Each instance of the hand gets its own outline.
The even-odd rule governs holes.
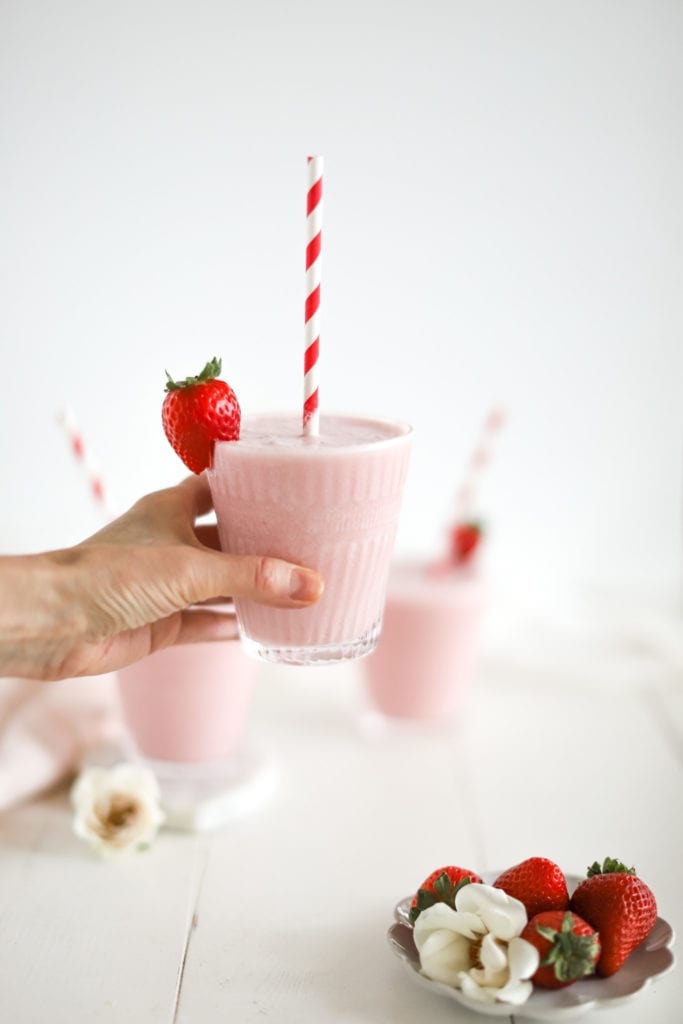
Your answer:
[[[45,554],[0,558],[0,673],[49,680],[114,671],[158,649],[174,644],[235,639],[234,619],[196,604],[229,595],[245,597],[283,608],[306,607],[318,599],[324,586],[321,577],[314,571],[266,556],[237,556],[219,552],[216,526],[197,526],[194,521],[213,507],[205,475],[190,477],[177,486],[145,496],[124,515],[78,546]]]

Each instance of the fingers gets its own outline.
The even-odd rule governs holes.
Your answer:
[[[321,576],[313,570],[271,557],[231,555],[206,551],[196,551],[197,566],[193,574],[193,581],[196,588],[188,603],[205,600],[220,595],[229,594],[235,597],[246,597],[268,605],[285,608],[305,607],[320,599],[324,584]],[[201,566],[201,575],[197,571]]]
[[[319,599],[323,591],[324,584],[321,576],[313,570],[271,557],[247,556],[229,556],[232,562],[231,569],[232,584],[230,592],[233,597],[248,597],[260,602],[278,607],[302,607],[310,605]]]
[[[211,493],[206,473],[186,477],[177,487],[178,491],[189,501],[191,515],[195,517],[203,515],[212,510],[213,504]]]
[[[69,667],[69,676],[95,675],[119,670],[161,649],[175,645],[211,642],[238,641],[239,635],[234,615],[193,608],[174,613],[155,622],[130,630],[125,630],[107,641],[82,645]],[[63,672],[53,678],[64,678]]]
[[[174,645],[212,642],[235,641],[239,639],[239,635],[235,616],[195,608],[183,611],[180,615],[180,628],[174,641]]]
[[[221,549],[217,525],[213,524],[202,524],[194,526],[194,532],[198,541],[203,545],[217,551]]]

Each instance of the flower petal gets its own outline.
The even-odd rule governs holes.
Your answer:
[[[159,783],[151,770],[140,765],[121,763],[114,766],[106,775],[106,787],[108,791],[118,791],[133,792],[147,799],[158,799],[160,794]]]
[[[459,976],[469,963],[469,944],[467,940],[451,931],[441,930],[433,933],[427,943],[420,952],[420,962],[422,973],[434,980],[456,987]],[[448,942],[441,941],[444,935],[448,937]]]
[[[441,902],[435,904],[420,913],[415,924],[413,932],[415,942],[419,951],[425,933],[436,928],[446,928],[471,940],[486,931],[480,919],[477,915],[466,913],[461,913]]]
[[[531,943],[524,939],[515,936],[508,944],[508,961],[511,980],[530,979],[538,968],[540,960],[539,952]]]
[[[477,968],[471,968],[468,973],[473,980],[480,986],[495,989],[499,989],[505,986],[509,982],[510,978],[507,968],[503,970],[495,971],[485,968],[481,969]]]
[[[475,1001],[483,1003],[494,1003],[496,1000],[496,992],[488,988],[480,987],[467,973],[463,972],[459,977],[459,986],[465,996]]]
[[[422,939],[419,949],[420,956],[437,956],[442,950],[452,946],[454,942],[458,942],[467,944],[467,940],[448,929],[435,929]]]
[[[165,817],[159,801],[160,793],[156,778],[150,770],[136,765],[119,764],[112,769],[92,767],[83,771],[72,788],[71,795],[74,808],[73,831],[96,851],[107,854],[117,854],[147,845],[152,841]]]
[[[98,767],[91,767],[84,770],[78,777],[72,785],[70,793],[72,804],[76,807],[84,803],[91,804],[94,794],[98,792],[101,785],[102,781],[106,776],[106,769]]]
[[[486,970],[493,972],[497,972],[506,970],[508,965],[508,961],[506,949],[498,942],[492,934],[488,933],[483,938],[480,950],[479,956],[481,963]]]
[[[521,1005],[527,1001],[533,990],[533,985],[531,981],[525,980],[512,980],[497,992],[497,997],[499,1001],[513,1005]]]
[[[456,895],[456,910],[475,913],[480,917],[487,929],[497,938],[506,941],[520,934],[527,922],[526,909],[521,902],[507,895],[503,890],[479,883],[473,883],[463,887]]]

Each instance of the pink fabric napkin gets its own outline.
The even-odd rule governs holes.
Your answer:
[[[49,682],[9,678],[0,679],[0,811],[31,797],[76,773],[87,754],[97,747],[121,740],[123,729],[116,684],[116,674],[102,676]]]

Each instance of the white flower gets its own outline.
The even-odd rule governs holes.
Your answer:
[[[73,831],[96,851],[105,855],[116,855],[146,846],[153,840],[164,818],[160,803],[160,792],[156,778],[150,770],[139,766],[123,763],[110,768],[90,767],[82,772],[72,787],[71,798],[74,808]]]
[[[519,1006],[527,1000],[532,990],[531,977],[539,966],[539,953],[532,944],[519,937],[527,922],[526,910],[523,904],[500,890],[484,884],[472,883],[460,889],[455,896],[455,910],[442,901],[420,912],[414,927],[414,939],[420,958],[422,973],[433,980],[461,989],[463,993],[474,1001],[491,1003],[498,1001]]]

